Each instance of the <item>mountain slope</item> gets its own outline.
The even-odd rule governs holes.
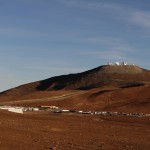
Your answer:
[[[107,86],[109,85],[119,87],[132,86],[136,85],[135,86],[149,82],[150,82],[150,71],[148,70],[143,69],[137,66],[133,66],[129,65],[125,66],[112,66],[104,65],[85,72],[74,74],[65,75],[54,77],[48,79],[35,82],[23,85],[20,86],[0,93],[0,99],[7,99],[15,97],[19,97],[25,95],[40,91],[49,91],[68,90],[85,90],[103,86]]]

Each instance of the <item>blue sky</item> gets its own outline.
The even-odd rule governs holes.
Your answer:
[[[0,86],[0,91],[1,91],[26,83],[43,79],[58,75],[80,72],[105,64],[109,61],[115,62],[116,61],[127,61],[130,63],[134,63],[146,69],[150,69],[150,43],[150,0],[78,0],[1,0],[0,3]]]

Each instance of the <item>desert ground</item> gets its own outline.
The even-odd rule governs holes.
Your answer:
[[[81,115],[59,114],[54,114],[46,112],[40,113],[35,113],[17,114],[5,111],[0,111],[0,146],[2,150],[30,150],[28,149],[37,150],[91,150],[118,150],[132,150],[149,150],[150,146],[150,141],[149,143],[150,135],[150,118],[139,118],[127,117],[93,116]]]
[[[141,118],[137,117],[108,116],[92,115],[70,114],[55,114],[51,112],[44,111],[38,112],[27,112],[23,114],[18,114],[1,110],[0,111],[0,145],[1,149],[6,150],[26,150],[30,149],[35,150],[94,150],[144,150],[150,150],[150,117],[145,117]],[[65,109],[100,110],[116,110],[121,111],[126,110],[126,112],[135,112],[136,110],[147,113],[149,110],[149,102],[148,100],[149,94],[145,94],[145,102],[147,99],[146,108],[145,103],[141,104],[141,97],[137,93],[148,90],[150,86],[138,87],[133,87],[130,89],[125,89],[107,86],[107,87],[93,89],[88,91],[65,91],[55,92],[50,92],[34,93],[30,95],[23,97],[20,101],[19,99],[7,102],[5,100],[5,104],[9,104],[17,106],[30,106],[51,105],[55,105]],[[135,108],[133,106],[133,101],[137,104]],[[45,97],[49,97],[49,99],[43,98]],[[120,105],[125,107],[119,107]],[[26,99],[25,101],[22,99]]]
[[[26,112],[23,114],[18,114],[10,112],[4,110],[0,110],[0,149],[5,150],[85,150],[150,150],[150,117],[113,116],[91,115],[65,113],[53,113],[48,111],[30,112]],[[132,113],[150,113],[150,71],[145,70],[135,66],[122,66],[118,67],[114,66],[103,66],[95,69],[78,74],[68,75],[51,78],[41,81],[23,85],[0,93],[0,105],[23,106],[27,107],[48,106],[56,106],[64,109],[90,111],[106,111]]]

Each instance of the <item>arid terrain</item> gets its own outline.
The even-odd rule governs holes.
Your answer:
[[[26,150],[30,149],[37,150],[45,149],[60,150],[114,150],[121,149],[128,150],[150,150],[150,117],[145,117],[109,116],[92,115],[70,114],[56,114],[48,112],[27,112],[23,114],[18,114],[0,110],[0,145],[1,149],[7,150],[13,149]],[[46,105],[57,106],[66,109],[92,111],[107,111],[133,113],[137,112],[140,113],[150,113],[150,71],[141,68],[137,66],[100,66],[100,67],[81,73],[55,77],[44,80],[31,83],[14,88],[0,93],[0,105],[29,106],[39,106]]]
[[[129,150],[134,149],[149,150],[150,145],[149,141],[150,137],[150,123],[149,118],[139,118],[117,117],[107,117],[79,115],[55,114],[48,114],[43,113],[39,114],[35,113],[23,114],[17,114],[9,112],[4,111],[0,111],[0,129],[1,127],[0,136],[0,145],[1,149],[16,150],[16,149],[23,150],[33,149],[34,150],[40,149],[47,150],[53,149],[64,150],[87,150],[120,149],[120,150],[124,149]]]

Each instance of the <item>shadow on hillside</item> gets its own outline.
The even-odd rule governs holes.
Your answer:
[[[128,88],[135,87],[144,86],[145,84],[146,83],[136,82],[132,82],[128,83],[120,87],[121,88]]]
[[[116,91],[114,90],[104,90],[94,93],[90,96],[88,97],[90,98],[94,98],[105,93],[111,92],[112,91]]]

